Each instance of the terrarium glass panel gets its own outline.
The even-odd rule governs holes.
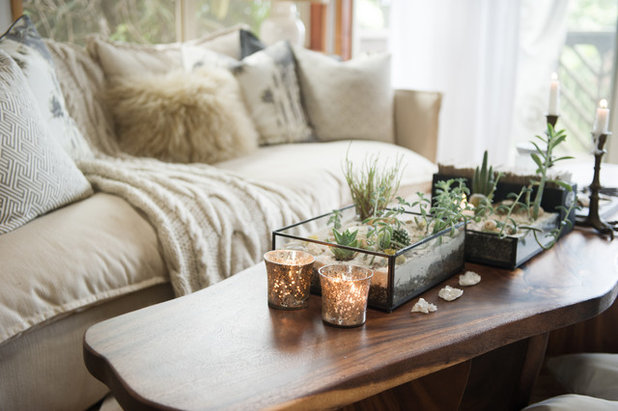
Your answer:
[[[375,271],[371,284],[368,303],[370,307],[390,311],[463,269],[464,261],[464,248],[465,230],[463,222],[452,230],[448,229],[421,239],[421,235],[415,235],[415,230],[410,230],[412,243],[404,248],[387,252],[364,249],[362,242],[359,247],[347,247],[336,244],[332,235],[332,225],[327,224],[333,213],[329,213],[324,215],[273,231],[273,249],[293,249],[306,251],[316,258],[312,288],[313,293],[320,293],[317,270],[323,265],[342,262],[335,259],[332,248],[349,250],[355,256],[345,263],[369,267]],[[360,239],[371,228],[357,220],[354,207],[350,206],[340,210],[342,229],[358,230]],[[405,226],[416,226],[420,215],[409,212],[405,212],[399,218]]]

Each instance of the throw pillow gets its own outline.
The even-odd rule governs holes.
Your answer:
[[[241,58],[244,58],[259,51],[263,50],[266,46],[260,39],[251,32],[247,30],[241,29],[240,32],[240,44]]]
[[[311,130],[308,125],[301,99],[294,56],[290,45],[286,42],[282,41],[246,57],[232,69],[241,86],[245,100],[260,136],[260,144],[270,144],[300,142],[308,141],[311,136]]]
[[[91,194],[91,186],[62,147],[47,132],[47,124],[42,118],[34,97],[22,72],[14,60],[0,49],[0,235],[12,231],[42,214]]]
[[[295,47],[294,52],[298,63],[300,84],[303,98],[309,120],[318,140],[325,141],[352,139],[375,140],[394,143],[394,120],[393,93],[390,81],[390,54],[376,54],[341,62],[317,52]]]
[[[152,157],[171,162],[195,162],[214,163],[253,151],[257,145],[257,134],[243,103],[238,84],[229,71],[217,68],[202,68],[189,73],[180,70],[161,75],[149,74],[122,79],[112,84],[107,93],[108,104],[113,114],[120,146],[127,152],[134,155]]]
[[[21,16],[0,39],[0,50],[3,50],[14,59],[22,70],[34,95],[46,125],[52,137],[57,140],[73,159],[85,159],[93,156],[91,149],[73,120],[67,112],[65,101],[57,79],[52,58],[48,50],[28,16]]]
[[[93,37],[88,40],[87,49],[92,58],[99,63],[108,79],[112,80],[118,77],[134,76],[141,73],[162,74],[181,68],[183,63],[182,52],[183,47],[188,46],[201,48],[230,57],[236,60],[240,58],[240,25],[193,40],[182,43],[159,44],[153,45],[117,42],[100,38]]]

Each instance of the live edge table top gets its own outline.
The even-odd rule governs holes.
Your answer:
[[[261,264],[196,293],[123,315],[92,326],[84,337],[85,362],[90,372],[108,385],[121,404],[132,409],[147,408],[213,409],[304,408],[324,408],[347,404],[464,361],[519,340],[537,335],[593,317],[610,306],[618,294],[618,241],[609,242],[591,233],[575,229],[552,249],[537,256],[520,269],[512,271],[467,263],[466,268],[482,274],[481,284],[465,288],[463,296],[452,303],[438,299],[437,291],[445,285],[457,286],[457,275],[421,295],[438,306],[438,311],[428,315],[409,313],[414,300],[389,314],[368,309],[367,322],[362,328],[342,329],[329,327],[321,321],[321,297],[311,296],[308,308],[296,312],[268,309],[265,268]]]

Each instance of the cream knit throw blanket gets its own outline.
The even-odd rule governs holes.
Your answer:
[[[46,41],[55,62],[57,75],[71,115],[97,155],[97,159],[83,159],[76,163],[92,184],[94,189],[121,197],[143,213],[156,230],[162,254],[168,269],[175,294],[179,296],[204,288],[258,262],[270,247],[272,230],[311,217],[311,206],[292,190],[247,180],[211,166],[198,164],[170,164],[151,159],[130,157],[121,152],[113,134],[112,121],[101,99],[103,90],[106,86],[102,71],[81,48],[51,41]]]
[[[144,213],[156,230],[165,262],[167,266],[175,294],[179,296],[204,288],[258,262],[270,247],[272,230],[304,219],[312,215],[309,206],[292,191],[270,185],[252,182],[211,166],[197,164],[185,165],[164,163],[149,159],[127,158],[111,158],[81,161],[78,165],[96,190],[120,196]]]

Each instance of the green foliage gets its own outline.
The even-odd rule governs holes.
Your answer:
[[[446,229],[450,228],[453,235],[456,225],[467,218],[463,211],[470,209],[465,200],[470,190],[466,187],[464,179],[448,179],[450,180],[436,182],[436,194],[433,199],[433,206],[430,200],[421,193],[418,193],[419,199],[410,205],[412,207],[418,206],[420,211],[421,217],[425,221],[426,233],[432,225],[431,233],[434,234]]]
[[[396,245],[396,248],[403,248],[410,245],[411,244],[411,240],[409,235],[407,231],[403,228],[397,228],[399,229],[394,229],[392,235],[392,243]]]
[[[500,221],[496,220],[497,227],[500,228],[499,234],[500,238],[504,238],[507,235],[516,233],[519,228],[517,222],[512,217],[513,213],[519,209],[529,210],[530,208],[528,203],[522,201],[522,197],[525,199],[529,199],[530,188],[524,185],[518,194],[514,193],[510,193],[506,196],[512,199],[512,203],[508,204],[509,205],[502,204],[497,207],[497,211],[505,215],[505,221]]]
[[[501,173],[494,173],[492,165],[488,167],[488,153],[485,149],[481,168],[476,167],[472,181],[472,194],[483,194],[491,203],[498,182],[502,175]]]
[[[537,166],[536,172],[539,177],[538,181],[532,181],[530,184],[537,187],[536,195],[532,206],[532,217],[535,221],[539,215],[540,206],[545,187],[548,180],[547,173],[550,168],[557,162],[562,160],[574,158],[569,156],[556,157],[552,154],[555,148],[566,139],[566,134],[565,130],[555,131],[552,125],[548,123],[545,137],[537,135],[536,137],[540,142],[544,144],[544,148],[540,147],[535,140],[530,142],[534,145],[536,151],[530,154],[531,157]],[[569,185],[553,180],[558,184],[564,187]]]
[[[335,242],[339,245],[351,247],[357,247],[358,243],[357,236],[358,230],[352,231],[348,229],[340,233],[336,228],[332,230],[335,240]],[[334,255],[336,260],[341,261],[347,261],[353,259],[356,253],[354,251],[346,249],[334,247],[329,248]]]
[[[348,155],[346,155],[344,166],[344,176],[349,187],[356,210],[356,212],[361,220],[365,220],[373,216],[380,216],[384,211],[386,207],[394,198],[399,188],[402,175],[402,170],[401,166],[402,156],[397,157],[392,166],[379,166],[380,160],[378,155],[370,156],[366,157],[362,167],[357,171],[354,166]]]
[[[331,225],[332,224],[334,229],[339,230],[341,227],[341,216],[342,214],[340,210],[336,209],[332,211],[332,215],[329,218],[327,225]]]
[[[536,172],[537,178],[530,181],[529,185],[522,187],[519,193],[510,193],[507,197],[511,199],[511,203],[499,205],[495,211],[500,214],[505,216],[503,221],[495,219],[494,221],[499,229],[500,238],[516,233],[521,230],[527,230],[532,231],[537,242],[542,248],[551,248],[561,235],[565,227],[572,225],[568,217],[576,206],[575,199],[568,208],[562,207],[558,208],[564,212],[564,218],[559,222],[558,227],[544,235],[552,240],[545,246],[538,236],[544,230],[528,225],[518,225],[516,220],[512,217],[514,213],[524,211],[532,221],[538,220],[543,196],[547,182],[551,182],[561,187],[568,192],[573,193],[572,185],[559,180],[549,180],[548,175],[548,170],[560,161],[573,158],[569,156],[556,157],[553,152],[559,145],[565,142],[567,136],[565,130],[556,131],[551,124],[547,124],[547,130],[544,136],[535,136],[540,141],[531,141],[536,150],[530,155],[537,167]],[[486,162],[486,152],[480,174],[481,174]],[[532,195],[536,188],[533,201]],[[476,213],[480,216],[485,214],[484,213]],[[481,207],[486,209],[486,205]]]

